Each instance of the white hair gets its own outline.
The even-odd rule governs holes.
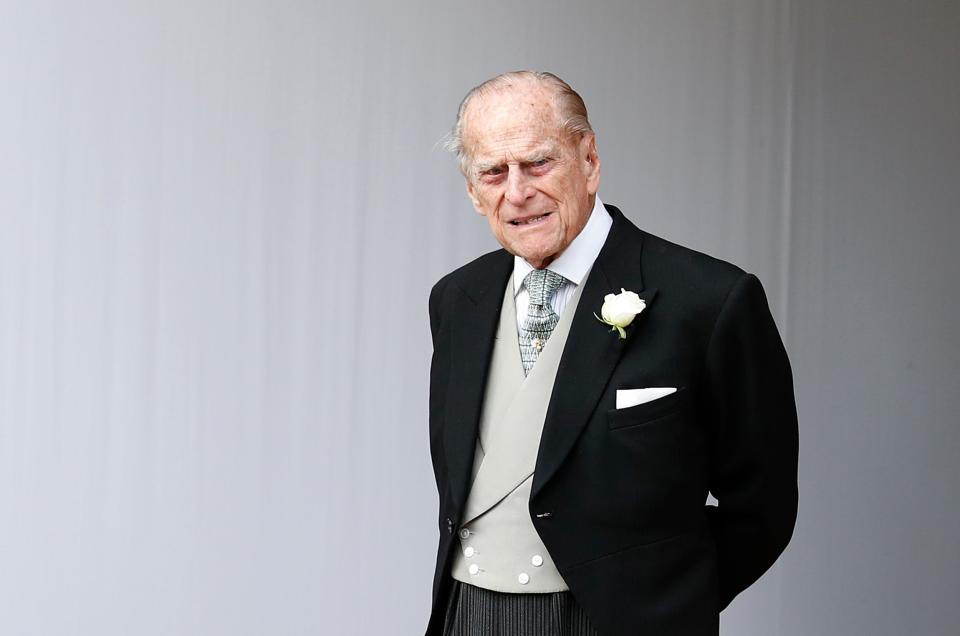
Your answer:
[[[580,95],[568,84],[557,76],[548,72],[523,70],[504,73],[496,76],[471,89],[461,101],[453,128],[442,140],[442,146],[456,156],[461,172],[468,174],[470,159],[463,143],[463,119],[467,108],[474,98],[513,87],[520,82],[533,82],[545,85],[553,90],[556,108],[561,118],[561,126],[569,135],[578,137],[588,133],[592,134],[593,130],[588,118],[587,109]]]

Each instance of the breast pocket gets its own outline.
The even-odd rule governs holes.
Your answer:
[[[641,427],[673,417],[682,413],[690,406],[689,390],[680,386],[676,392],[654,400],[622,409],[612,409],[607,411],[607,422],[610,430],[618,430],[636,427]]]

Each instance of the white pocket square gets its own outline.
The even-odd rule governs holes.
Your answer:
[[[618,389],[616,392],[616,409],[622,409],[632,407],[664,397],[677,391],[676,387],[652,387],[648,388],[628,389]]]

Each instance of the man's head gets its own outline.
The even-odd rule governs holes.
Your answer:
[[[485,216],[496,239],[509,252],[522,257],[536,268],[545,267],[563,252],[584,227],[591,213],[599,183],[600,167],[594,136],[583,101],[571,87],[552,74],[521,71],[496,76],[470,91],[461,104],[454,129],[447,145],[457,156],[466,181],[467,192],[477,212]]]

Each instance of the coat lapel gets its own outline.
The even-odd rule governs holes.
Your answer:
[[[513,257],[502,251],[492,265],[478,272],[475,276],[456,283],[459,293],[451,314],[454,318],[451,329],[451,374],[445,408],[444,444],[452,497],[458,511],[462,511],[465,505],[477,440],[480,413],[492,350],[506,283],[512,270]]]
[[[657,290],[644,290],[641,269],[642,233],[615,208],[607,206],[613,217],[613,225],[605,243],[587,278],[562,356],[545,422],[538,453],[531,498],[535,497],[562,464],[583,429],[590,420],[610,377],[624,350],[631,342],[631,334],[636,325],[629,326],[627,340],[620,339],[617,333],[597,320],[593,313],[599,315],[605,294],[620,292],[621,288],[636,292],[648,302],[647,312]],[[643,312],[634,322],[642,323]]]

